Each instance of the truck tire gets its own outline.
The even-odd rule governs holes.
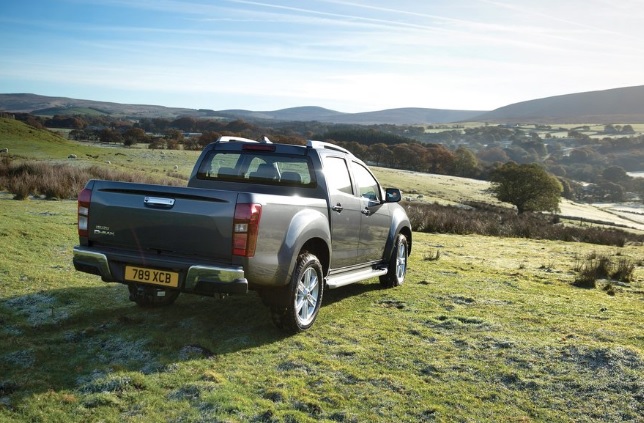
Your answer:
[[[403,234],[398,234],[396,238],[392,254],[389,261],[387,274],[379,277],[381,286],[388,288],[396,287],[402,285],[404,281],[407,269],[408,253],[408,244],[407,239]]]
[[[288,300],[285,307],[273,306],[271,312],[273,323],[279,328],[290,334],[295,334],[309,329],[313,324],[318,314],[322,302],[324,283],[324,278],[321,264],[315,255],[305,252],[298,256],[296,266],[286,293]]]
[[[135,284],[131,284],[127,286],[130,294],[129,299],[134,302],[140,307],[149,308],[167,306],[173,304],[181,292],[177,290],[171,290]]]

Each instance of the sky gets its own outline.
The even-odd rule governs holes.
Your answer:
[[[303,106],[317,106],[348,113],[410,107],[462,110],[490,110],[518,102],[559,95],[644,84],[644,0],[264,0],[13,0],[4,2],[0,10],[0,93],[27,93],[123,103],[222,110],[235,109],[266,111]]]

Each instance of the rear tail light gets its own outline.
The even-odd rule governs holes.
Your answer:
[[[88,226],[89,210],[91,199],[92,192],[91,189],[84,188],[78,196],[78,233],[79,237],[88,237]]]
[[[242,203],[236,204],[233,226],[233,240],[232,245],[233,251],[233,255],[247,257],[254,257],[257,240],[259,223],[261,216],[262,207],[260,204]]]

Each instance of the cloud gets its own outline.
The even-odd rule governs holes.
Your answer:
[[[637,71],[642,65],[643,12],[630,0],[614,4],[605,0],[520,2],[505,0],[457,0],[429,2],[402,0],[395,2],[350,0],[274,1],[226,0],[218,1],[130,0],[62,0],[48,12],[44,7],[27,15],[21,2],[13,2],[0,19],[4,37],[15,41],[1,45],[0,83],[28,91],[29,81],[69,87],[87,87],[89,98],[93,89],[135,93],[150,99],[156,92],[189,102],[189,98],[213,98],[207,108],[220,108],[246,100],[270,104],[272,97],[275,108],[311,104],[337,109],[416,106],[441,108],[488,109],[531,98],[642,83]]]

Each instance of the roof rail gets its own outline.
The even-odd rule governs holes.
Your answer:
[[[262,136],[259,140],[253,140],[246,138],[234,136],[222,136],[215,142],[222,142],[220,143],[229,142],[238,142],[255,143],[259,143],[272,144],[272,142],[266,136]]]
[[[313,140],[308,140],[307,143],[307,147],[315,149],[322,149],[324,148],[339,151],[348,154],[352,154],[350,151],[344,148],[331,143],[321,141]]]

